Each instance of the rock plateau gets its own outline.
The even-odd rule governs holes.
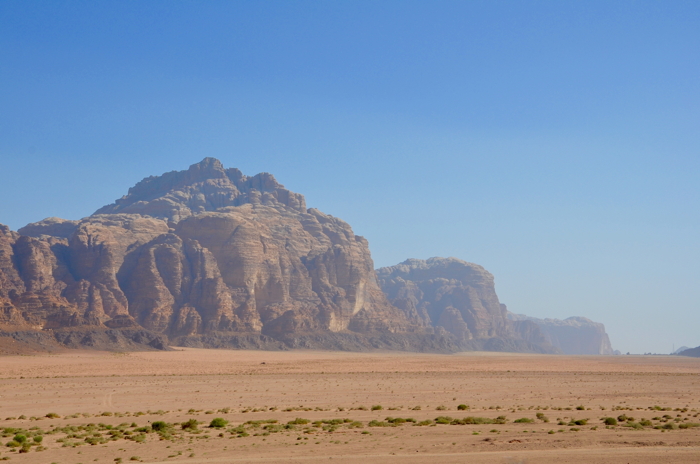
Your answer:
[[[540,319],[508,312],[508,317],[517,324],[534,323],[540,328],[545,337],[546,341],[561,350],[564,354],[583,355],[610,355],[614,354],[608,335],[603,324],[592,321],[584,317],[570,317],[563,320],[547,318]]]
[[[557,353],[557,349],[551,345],[535,323],[514,323],[507,318],[507,311],[500,303],[496,294],[493,276],[481,266],[454,258],[441,258],[435,257],[427,260],[409,259],[397,265],[378,269],[377,273],[380,285],[392,303],[403,311],[410,322],[425,327],[432,327],[449,332],[463,349]]]

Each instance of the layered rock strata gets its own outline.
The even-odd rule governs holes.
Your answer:
[[[441,329],[449,333],[462,349],[484,349],[494,351],[516,351],[546,353],[557,353],[556,349],[550,344],[535,323],[514,323],[507,318],[507,311],[500,303],[496,294],[493,276],[481,266],[454,258],[436,258],[426,260],[410,259],[395,266],[378,269],[377,273],[380,285],[392,303],[403,311],[409,321],[417,325]]]
[[[354,234],[348,223],[314,209],[306,209],[304,196],[287,190],[266,172],[249,178],[236,169],[225,169],[218,160],[207,158],[186,170],[143,179],[118,201],[77,222],[50,218],[12,232],[6,227],[0,228],[0,327],[7,333],[21,331],[80,331],[132,333],[141,330],[180,345],[277,349],[292,347],[355,349],[374,348],[449,351],[457,348],[447,333],[430,330],[389,303],[377,282],[367,240]],[[145,345],[156,346],[162,342],[150,340]]]

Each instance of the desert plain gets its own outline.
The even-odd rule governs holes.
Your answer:
[[[448,355],[405,353],[359,353],[312,351],[245,351],[178,348],[172,351],[112,353],[87,350],[0,356],[0,458],[15,463],[69,464],[145,462],[208,463],[298,463],[315,462],[362,463],[700,463],[700,364],[700,359],[675,356],[571,356],[473,352]],[[605,417],[614,417],[618,425],[605,425]],[[214,419],[219,419],[219,427],[209,427]]]

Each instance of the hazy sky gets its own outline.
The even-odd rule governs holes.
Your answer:
[[[367,237],[377,267],[395,264],[410,257],[453,256],[482,265],[495,275],[498,296],[512,311],[538,317],[584,316],[605,323],[614,348],[627,352],[669,352],[672,346],[700,344],[700,1],[584,1],[443,1],[193,2],[1,1],[0,12],[0,221],[14,229],[49,216],[78,219],[126,194],[128,188],[146,176],[183,169],[209,155],[250,175],[267,170],[290,189],[305,194],[309,205],[350,222],[356,233]]]

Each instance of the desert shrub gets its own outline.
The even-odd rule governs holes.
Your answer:
[[[289,421],[288,424],[291,425],[304,425],[309,423],[310,421],[307,419],[300,418],[296,418],[292,421]]]
[[[371,408],[372,411],[381,410],[384,408],[380,405],[373,405]]]
[[[514,420],[514,423],[533,423],[534,421],[533,419],[527,418],[522,418]]]
[[[443,411],[441,410],[445,410],[447,409],[444,405],[440,405],[436,407],[436,410]]]
[[[623,426],[635,429],[636,430],[640,430],[644,428],[640,423],[634,422],[628,422],[624,424],[623,425]]]
[[[538,419],[546,423],[550,421],[549,420],[543,413],[540,412],[536,414],[537,419]]]
[[[107,440],[101,437],[97,437],[93,436],[94,437],[89,437],[85,438],[85,442],[93,446],[100,444],[106,443],[108,441]]]
[[[401,425],[407,422],[407,420],[403,418],[398,418],[388,417],[384,419],[386,420],[385,421],[392,424]]]
[[[451,424],[456,425],[463,425],[484,424],[489,424],[500,423],[493,419],[481,417],[476,417],[470,416],[462,419],[456,419],[451,422]]]
[[[685,424],[680,424],[679,427],[681,429],[686,429],[691,428],[700,427],[700,423],[683,423]]]
[[[152,430],[157,432],[164,431],[168,428],[168,424],[166,422],[162,421],[154,421],[151,426]]]
[[[209,427],[214,428],[220,428],[225,427],[228,423],[229,422],[222,418],[215,418],[210,422]]]
[[[10,440],[6,445],[7,447],[14,448],[21,446],[21,443],[18,442],[14,440]]]
[[[27,439],[26,435],[22,434],[16,434],[13,439],[15,441],[21,444],[27,441]]]
[[[199,423],[196,419],[190,419],[180,424],[182,429],[185,430],[196,430]]]
[[[33,441],[38,444],[39,442],[40,444],[43,440],[43,436],[41,435],[37,435],[33,437]]]
[[[618,425],[618,420],[612,417],[607,417],[603,419],[604,424],[610,426],[614,426]]]
[[[642,426],[651,426],[652,424],[653,423],[649,420],[644,419],[639,422]]]
[[[438,424],[448,424],[452,423],[454,419],[448,416],[440,416],[435,419],[435,423]]]
[[[433,424],[433,421],[429,420],[426,420],[422,421],[414,423],[415,426],[429,426]]]
[[[581,419],[577,420],[571,421],[570,425],[587,425],[587,419]]]
[[[635,420],[631,417],[626,416],[628,415],[623,414],[617,417],[618,422],[624,422],[630,420]]]
[[[389,422],[373,420],[368,423],[369,428],[370,427],[387,427],[391,425],[388,423]]]
[[[581,405],[580,405],[576,407],[576,410],[585,410],[585,406]]]
[[[465,410],[469,409],[469,406],[465,404],[461,404],[457,406],[458,411],[459,410]]]
[[[57,414],[52,412],[48,413],[44,416],[47,418],[53,419],[54,418],[59,418],[61,417]]]

